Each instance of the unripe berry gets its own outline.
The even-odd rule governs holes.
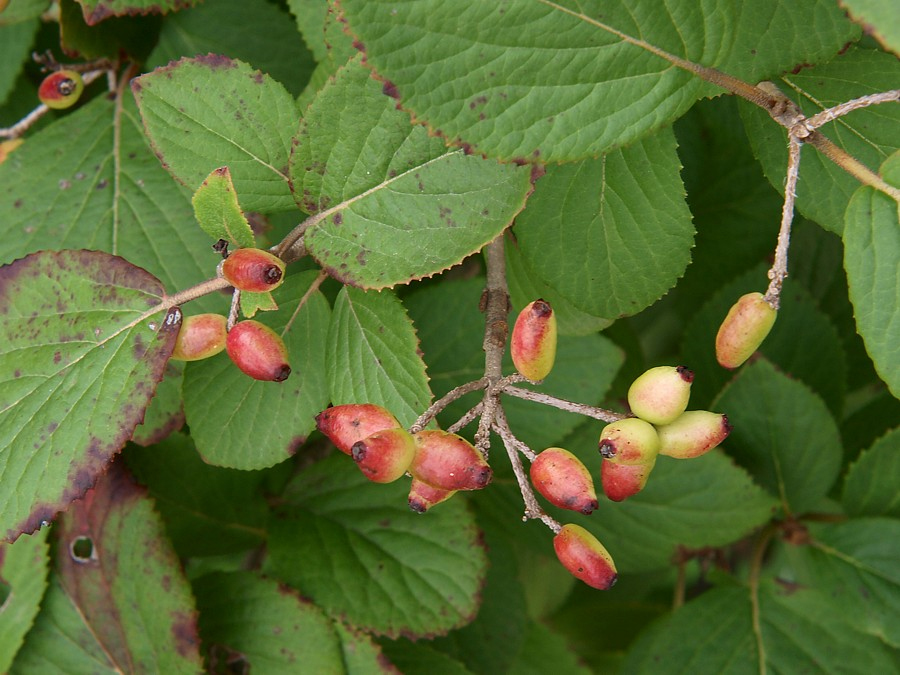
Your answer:
[[[477,449],[459,435],[439,430],[424,430],[414,434],[416,441],[416,453],[410,471],[414,478],[444,490],[473,490],[485,487],[492,479],[492,470]]]
[[[694,378],[693,372],[683,366],[659,366],[648,370],[636,379],[629,388],[627,396],[629,405],[633,413],[638,417],[654,425],[667,424],[673,421],[686,410],[689,401],[691,384]]]
[[[245,320],[235,325],[228,333],[226,343],[227,354],[242,372],[257,380],[281,382],[290,375],[291,369],[287,362],[287,349],[282,339],[274,330],[259,322],[252,320]]]
[[[720,327],[716,337],[716,354],[719,364],[726,368],[733,369],[743,364],[759,347],[770,331],[776,319],[777,311],[767,303],[761,293],[753,292],[743,296],[732,306]]]
[[[599,448],[600,454],[606,459],[621,464],[645,464],[655,459],[659,451],[660,442],[656,430],[649,422],[636,418],[626,418],[610,424],[605,427],[600,435]]]
[[[620,464],[604,459],[601,465],[601,482],[604,493],[610,500],[619,502],[638,493],[645,487],[651,472],[655,464],[655,459],[647,463],[630,465]]]
[[[171,358],[178,360],[191,361],[205,359],[221,352],[226,347],[227,333],[227,319],[224,315],[208,313],[184,317]]]
[[[80,74],[70,70],[61,70],[51,74],[44,78],[39,87],[38,92],[39,100],[50,108],[57,109],[64,109],[70,107],[76,103],[84,88],[84,83]]]
[[[275,289],[282,283],[285,268],[285,264],[281,259],[265,250],[253,248],[243,248],[233,251],[221,264],[221,274],[233,286],[240,291],[255,292],[266,292]]]
[[[617,572],[612,558],[603,545],[589,532],[583,527],[571,523],[563,526],[554,538],[553,544],[557,557],[570,573],[590,586],[602,590],[610,589],[617,581]]]
[[[370,480],[377,483],[390,483],[404,475],[409,468],[415,455],[415,442],[411,434],[402,428],[398,427],[377,432],[353,444],[351,448],[351,456],[366,477]]]
[[[726,415],[705,411],[687,411],[670,424],[658,427],[657,431],[660,439],[660,454],[680,459],[687,459],[701,456],[718,445],[730,434],[732,427],[729,423]]]
[[[569,451],[555,447],[546,449],[537,455],[530,468],[531,481],[540,494],[553,504],[562,508],[589,514],[598,507],[598,500],[590,473],[581,461]]]
[[[417,513],[424,513],[432,507],[452,497],[457,492],[454,490],[445,490],[430,485],[413,477],[410,489],[408,502],[411,509]]]
[[[543,380],[550,372],[554,364],[557,346],[557,320],[550,304],[539,298],[525,307],[518,316],[512,332],[510,347],[511,356],[517,371],[530,380]]]
[[[382,407],[374,404],[346,404],[328,408],[317,415],[315,419],[318,430],[327,436],[339,450],[349,455],[354,444],[377,432],[401,427],[400,423],[389,411]]]

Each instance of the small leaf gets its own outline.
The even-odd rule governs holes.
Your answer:
[[[254,247],[255,241],[252,230],[240,207],[229,168],[225,166],[213,170],[194,193],[192,200],[195,216],[201,228],[215,241],[224,240],[233,248]]]
[[[48,529],[46,528],[30,536],[22,536],[14,544],[0,543],[0,671],[7,672],[28,631],[31,627],[38,613],[47,584],[47,577],[49,564],[47,540]]]
[[[896,428],[883,436],[870,448],[862,453],[857,461],[848,468],[841,501],[847,513],[852,516],[887,516],[900,518],[900,492],[895,488],[900,482],[900,428]]]
[[[240,310],[242,315],[246,318],[253,318],[258,311],[274,311],[279,308],[271,292],[251,292],[243,291],[240,295]]]
[[[97,251],[38,252],[0,269],[0,370],[3,380],[0,410],[0,532],[8,540],[32,531],[87,491],[132,434],[161,379],[180,326],[181,314],[177,307],[164,316],[161,310],[153,311],[163,300],[163,287],[152,275],[120,258]]]

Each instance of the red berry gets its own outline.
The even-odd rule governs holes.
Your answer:
[[[227,334],[226,347],[228,355],[241,371],[256,380],[282,382],[290,375],[291,369],[287,362],[287,349],[282,339],[274,330],[259,322],[252,320],[246,320],[236,324]]]
[[[254,248],[242,248],[234,251],[221,263],[222,276],[233,286],[238,290],[250,292],[263,292],[270,291],[282,284],[285,265],[281,259],[267,251]]]
[[[518,316],[512,332],[510,347],[511,356],[517,371],[532,381],[543,380],[551,371],[555,361],[557,345],[557,322],[556,317],[549,303],[539,298],[525,307]]]
[[[598,507],[598,500],[590,473],[581,461],[573,454],[561,448],[545,448],[532,463],[530,469],[530,478],[536,489],[549,501],[558,507],[590,514]]]
[[[455,494],[456,490],[445,490],[430,485],[413,477],[410,489],[408,502],[411,509],[418,513],[424,513],[435,505],[447,500]]]
[[[315,419],[318,430],[327,436],[338,449],[349,455],[354,444],[377,432],[400,427],[399,421],[387,410],[380,406],[372,404],[346,404],[328,408],[317,415]]]
[[[411,434],[401,427],[376,432],[351,446],[351,456],[364,474],[370,480],[377,483],[387,483],[395,481],[406,473],[415,455],[415,442]]]
[[[617,463],[610,460],[604,459],[601,465],[601,482],[604,493],[611,501],[620,502],[638,493],[645,487],[656,460],[654,459],[647,463],[630,465]]]
[[[463,438],[455,434],[439,430],[424,430],[413,435],[416,441],[416,454],[409,472],[417,479],[435,487],[445,490],[473,490],[485,487],[492,479],[492,470],[477,449]]]
[[[38,90],[38,94],[40,101],[52,109],[64,109],[70,107],[76,103],[84,88],[84,83],[80,74],[70,70],[61,70],[48,75],[41,83]]]
[[[599,541],[583,527],[573,524],[565,524],[554,539],[554,549],[559,560],[572,575],[597,589],[606,590],[612,587],[617,579],[617,572],[611,556]]]
[[[178,360],[193,361],[207,358],[219,353],[225,349],[227,336],[227,319],[222,315],[209,313],[184,317],[171,358]]]

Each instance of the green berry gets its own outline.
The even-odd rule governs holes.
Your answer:
[[[606,459],[616,463],[625,464],[645,464],[654,460],[658,454],[660,445],[659,437],[655,429],[650,423],[638,418],[627,418],[610,424],[605,427],[600,435],[599,448],[600,454]]]
[[[730,434],[732,427],[729,423],[726,415],[705,411],[687,411],[671,423],[657,428],[660,441],[660,454],[680,459],[687,459],[701,456],[721,443]]]
[[[77,72],[69,70],[62,70],[52,73],[43,79],[39,87],[38,92],[39,100],[50,108],[57,109],[69,108],[77,102],[84,89],[84,83],[81,75]]]
[[[629,405],[633,413],[638,417],[654,425],[668,424],[673,421],[686,410],[689,401],[691,384],[694,377],[693,372],[683,366],[659,366],[648,370],[636,379],[629,388],[627,396]]]
[[[766,301],[761,293],[753,292],[744,295],[732,306],[720,327],[715,342],[717,361],[725,368],[734,369],[743,364],[760,346],[770,331],[777,317],[777,311]]]

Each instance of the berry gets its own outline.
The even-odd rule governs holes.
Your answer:
[[[543,450],[531,464],[530,471],[531,481],[540,494],[557,507],[589,514],[598,507],[598,500],[590,473],[583,463],[572,453],[561,448],[554,447]]]
[[[417,513],[424,513],[432,507],[452,497],[457,492],[454,490],[445,490],[430,485],[413,477],[410,489],[408,502],[411,509]]]
[[[185,317],[180,329],[171,358],[178,360],[191,361],[203,359],[216,355],[225,349],[227,336],[227,318],[222,315],[209,313],[189,316]]]
[[[656,430],[649,422],[636,418],[627,418],[610,424],[605,427],[600,435],[599,448],[600,453],[604,458],[616,463],[633,465],[638,464],[645,464],[654,460],[659,451],[660,441]]]
[[[409,470],[413,477],[430,485],[445,490],[473,490],[485,487],[492,479],[492,470],[479,452],[470,443],[460,436],[440,430],[424,430],[413,435],[416,441],[416,455]]]
[[[3,141],[0,141],[0,165],[4,162],[14,150],[23,144],[24,140],[20,138],[16,138]]]
[[[66,70],[62,70],[49,74],[41,83],[38,90],[39,100],[50,108],[57,109],[64,109],[70,107],[76,103],[84,88],[84,83],[80,74],[74,71]]]
[[[241,371],[256,380],[282,382],[290,375],[291,369],[287,362],[287,349],[282,339],[274,330],[259,322],[252,320],[246,320],[236,324],[227,334],[226,347],[228,355]]]
[[[234,251],[220,264],[222,276],[233,286],[240,291],[253,292],[263,292],[270,291],[276,288],[282,283],[285,267],[284,262],[276,256],[262,249],[250,248],[242,248]]]
[[[604,459],[601,465],[601,482],[604,493],[611,501],[619,502],[640,492],[645,486],[655,463],[655,459],[646,463],[629,465],[616,463],[612,461]]]
[[[691,384],[694,378],[693,372],[683,366],[659,366],[646,371],[631,384],[627,396],[629,405],[633,413],[638,417],[654,425],[668,424],[673,421],[686,410],[689,401]]]
[[[517,370],[528,379],[534,381],[543,380],[550,372],[554,364],[557,346],[557,320],[550,304],[539,298],[526,306],[518,316],[512,332],[510,350],[513,362]]]
[[[339,450],[349,455],[354,444],[377,432],[401,427],[399,421],[387,410],[380,406],[372,404],[346,404],[328,408],[317,415],[315,419],[318,430],[327,436]]]
[[[732,427],[729,423],[726,415],[714,413],[707,411],[689,411],[684,413],[672,423],[658,427],[657,431],[660,439],[660,454],[680,459],[686,459],[699,457],[718,445],[730,434]]]
[[[617,572],[612,558],[603,545],[589,532],[583,527],[573,524],[565,524],[556,535],[553,542],[557,557],[570,573],[590,586],[602,590],[610,589],[617,581]]]
[[[743,295],[731,308],[719,328],[715,343],[717,360],[724,368],[734,369],[743,364],[759,347],[770,331],[776,319],[777,311],[766,301],[761,293],[755,292]]]
[[[405,474],[413,460],[416,451],[415,442],[411,434],[401,427],[376,432],[352,445],[350,455],[368,479],[377,483],[391,483]]]

